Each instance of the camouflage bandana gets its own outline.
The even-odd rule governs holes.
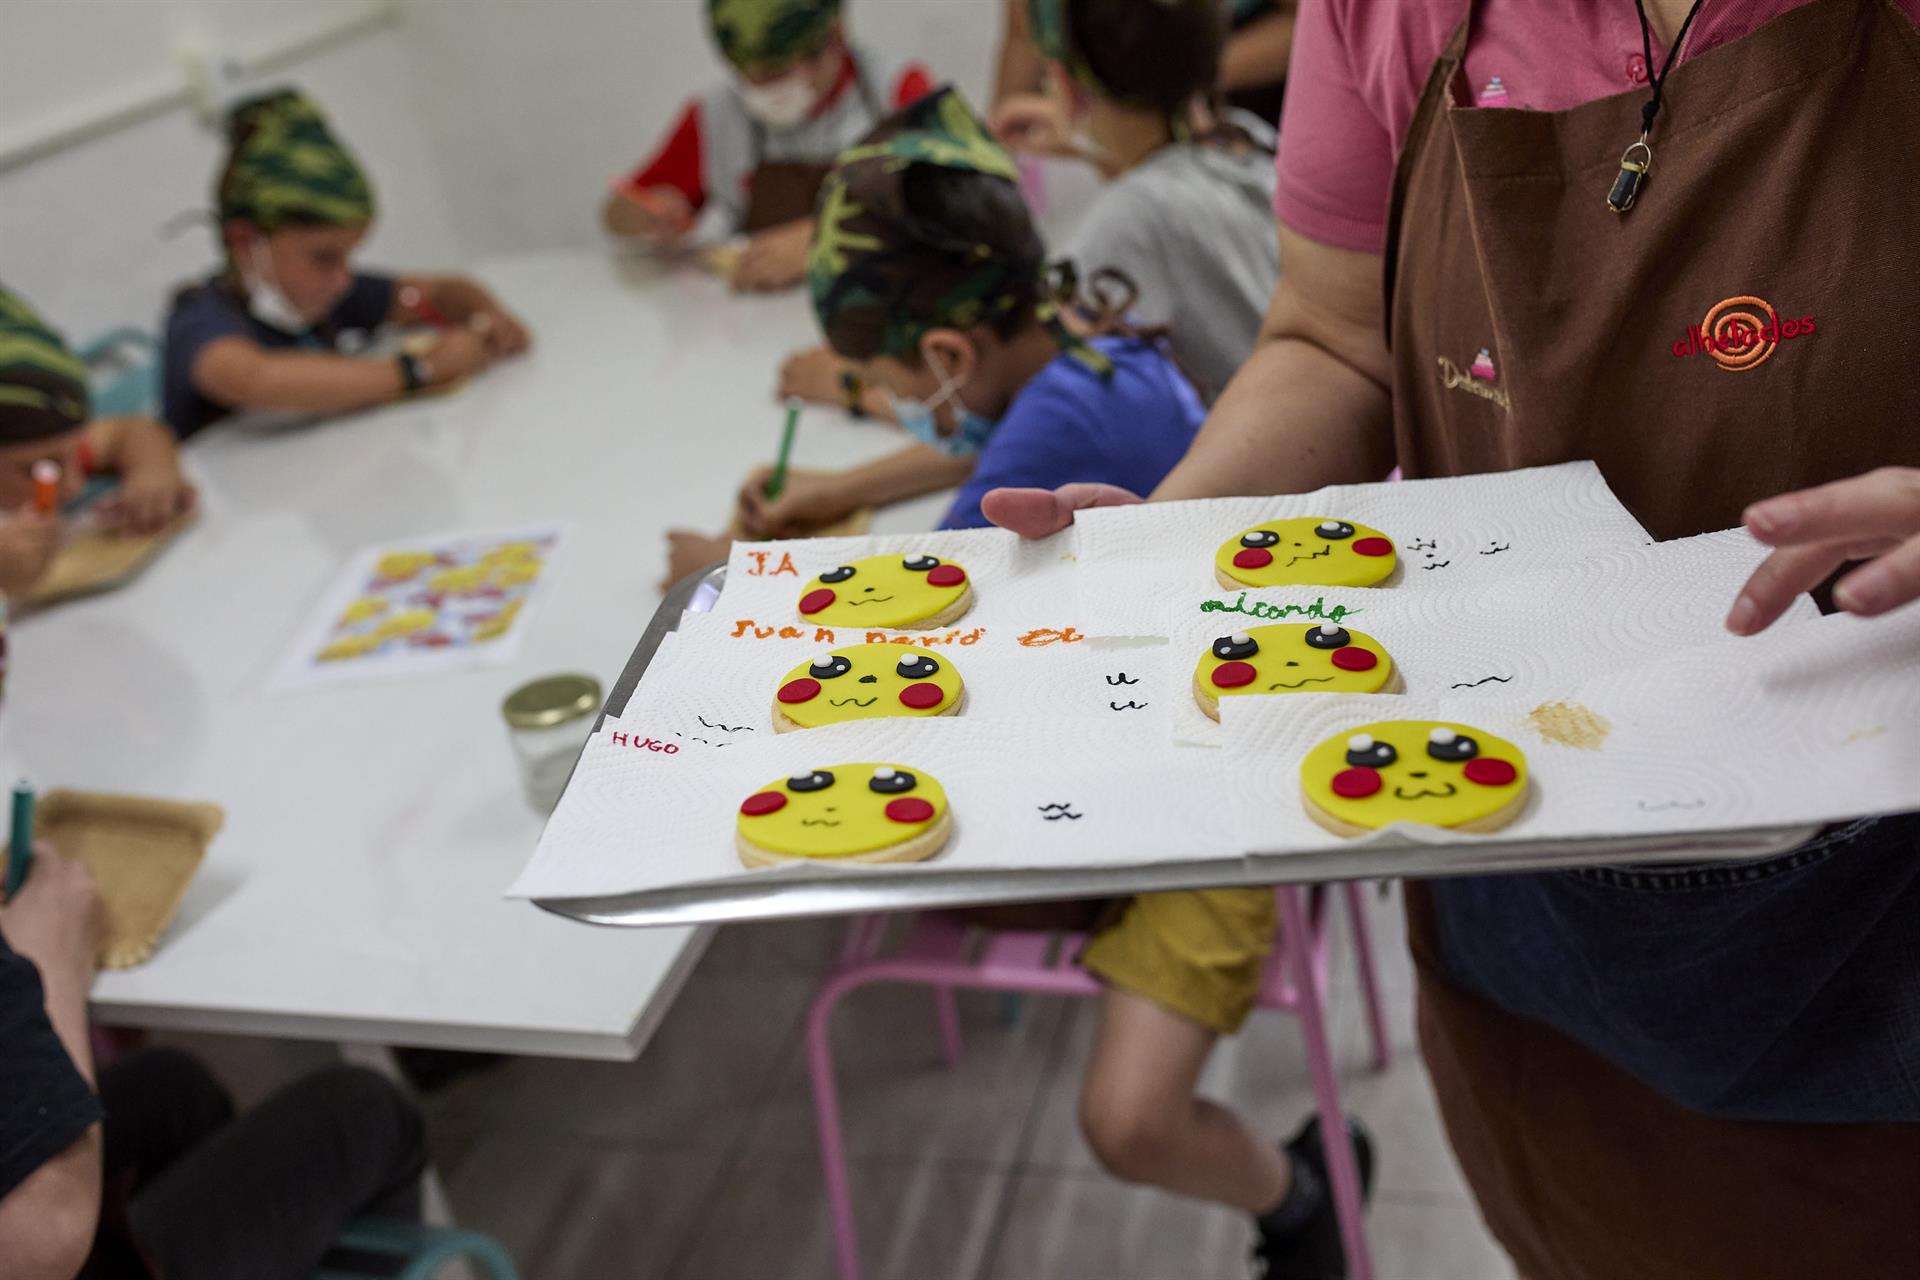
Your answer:
[[[808,261],[808,285],[816,316],[831,347],[916,360],[920,337],[937,327],[967,330],[1000,320],[1027,304],[1064,350],[1103,376],[1111,375],[1111,362],[1067,330],[1046,285],[1044,260],[1013,255],[986,244],[961,241],[915,218],[906,204],[904,176],[915,164],[981,174],[1017,185],[1018,172],[1013,160],[956,90],[949,85],[885,119],[860,143],[842,153],[822,188]]]
[[[18,444],[65,434],[83,425],[88,415],[87,369],[57,334],[18,296],[0,287],[0,444]]]
[[[820,50],[830,27],[840,14],[840,0],[707,0],[709,24],[723,57],[744,73],[776,68]]]
[[[374,196],[364,171],[331,133],[323,116],[307,98],[295,91],[286,90],[238,104],[229,115],[230,158],[220,180],[216,200],[220,220],[246,219],[268,234],[292,223],[344,226],[370,223],[375,215]]]

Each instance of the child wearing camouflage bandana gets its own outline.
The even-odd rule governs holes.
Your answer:
[[[664,246],[686,240],[750,236],[731,275],[736,289],[779,290],[801,283],[817,187],[839,152],[859,139],[885,115],[922,97],[932,86],[924,66],[889,64],[847,40],[841,0],[707,0],[707,18],[716,45],[735,74],[688,104],[653,155],[632,173],[615,181],[602,207],[603,224],[613,236]]]
[[[370,231],[376,208],[369,180],[312,103],[296,92],[282,90],[235,106],[229,121],[230,155],[217,184],[216,201],[226,259],[224,269],[176,296],[167,322],[164,364],[164,416],[181,439],[235,412],[342,413],[394,401],[423,388],[453,383],[529,346],[528,332],[482,285],[460,277],[390,276],[352,270],[351,257]],[[357,354],[371,333],[388,322],[442,325],[428,348],[394,357]]]

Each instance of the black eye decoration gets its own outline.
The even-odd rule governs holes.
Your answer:
[[[902,566],[908,570],[918,572],[927,572],[939,566],[942,562],[936,557],[929,555],[922,554],[902,558]]]
[[[1347,522],[1329,519],[1321,522],[1315,527],[1315,532],[1319,537],[1329,540],[1342,540],[1352,537],[1356,531],[1355,526]]]
[[[1348,646],[1352,641],[1350,633],[1343,628],[1329,624],[1324,624],[1306,631],[1305,640],[1310,647],[1325,650],[1336,650]]]
[[[835,584],[847,581],[855,575],[856,569],[849,565],[843,565],[819,575],[819,579],[822,583]]]
[[[791,777],[787,784],[791,791],[802,793],[822,791],[832,786],[836,780],[833,773],[827,770],[815,770],[809,773]]]
[[[1390,744],[1374,739],[1371,735],[1357,734],[1349,739],[1346,760],[1349,766],[1381,768],[1394,764],[1397,760],[1397,752]]]
[[[927,680],[938,674],[941,668],[939,663],[930,656],[922,655],[915,655],[903,659],[896,665],[896,674],[905,679],[916,680]]]
[[[906,770],[882,766],[876,768],[868,785],[871,791],[884,795],[899,795],[913,790],[917,785],[917,776]]]
[[[851,662],[847,657],[829,654],[823,654],[813,659],[808,669],[809,675],[817,679],[829,679],[844,676],[851,670]]]
[[[1462,762],[1475,758],[1479,753],[1478,743],[1474,738],[1445,727],[1437,726],[1430,730],[1427,752],[1432,759],[1448,762]]]
[[[1212,646],[1212,654],[1219,659],[1246,660],[1259,652],[1259,645],[1246,633],[1234,633],[1233,635],[1216,639]]]
[[[1267,548],[1278,544],[1280,537],[1276,532],[1260,529],[1255,529],[1243,535],[1240,539],[1241,546],[1252,548]]]

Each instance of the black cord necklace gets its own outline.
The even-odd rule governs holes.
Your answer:
[[[1654,121],[1663,103],[1663,90],[1673,63],[1691,25],[1705,0],[1694,0],[1668,51],[1666,59],[1657,74],[1653,70],[1652,30],[1643,0],[1635,0],[1643,38],[1644,57],[1652,85],[1652,94],[1642,110],[1642,132],[1638,141],[1630,145],[1622,156],[1620,172],[1616,177],[1607,198],[1608,207],[1617,214],[1623,214],[1632,207],[1654,160],[1648,141]]]

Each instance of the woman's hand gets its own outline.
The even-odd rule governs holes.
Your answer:
[[[843,518],[862,504],[858,496],[847,491],[841,473],[788,470],[779,497],[769,498],[765,491],[772,474],[772,467],[763,465],[752,470],[739,492],[738,503],[741,525],[752,538],[774,538],[803,536],[812,529]]]
[[[1884,467],[1856,477],[1782,495],[1753,504],[1744,512],[1744,524],[1757,540],[1776,548],[1745,584],[1725,623],[1737,635],[1751,635],[1768,627],[1800,596],[1851,559],[1868,561],[1839,580],[1833,595],[1841,610],[1861,616],[1880,615],[1920,598],[1920,468]]]
[[[732,278],[732,287],[739,292],[764,292],[785,289],[801,283],[805,276],[807,255],[814,223],[812,218],[804,218],[759,232],[751,237],[741,252],[739,261]]]
[[[1071,483],[1052,490],[1033,488],[1000,488],[989,491],[982,499],[982,512],[992,523],[1030,539],[1039,539],[1058,532],[1073,523],[1075,512],[1082,509],[1138,504],[1145,500],[1140,496],[1114,485],[1095,483]]]

